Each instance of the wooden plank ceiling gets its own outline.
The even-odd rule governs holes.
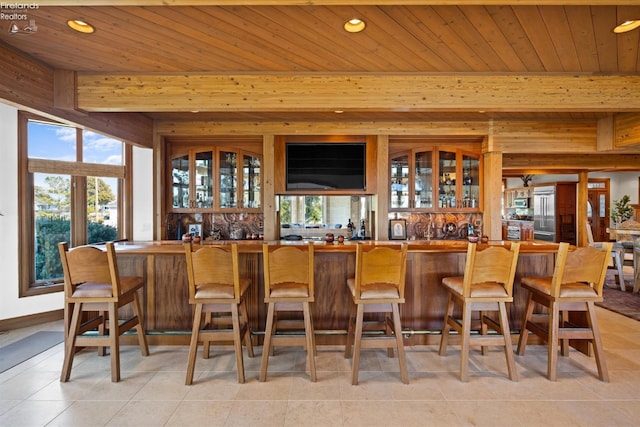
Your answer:
[[[627,19],[640,19],[640,8],[631,1],[577,1],[557,2],[489,1],[464,2],[442,1],[411,1],[399,6],[396,2],[302,1],[97,1],[84,8],[79,1],[45,1],[38,2],[38,8],[21,11],[38,26],[36,32],[11,34],[4,27],[0,33],[0,44],[58,70],[121,75],[160,73],[182,75],[210,73],[227,75],[248,74],[268,75],[329,74],[356,75],[415,74],[555,75],[640,76],[640,30],[618,35],[611,32],[614,26]],[[339,120],[435,120],[504,118],[509,119],[554,119],[563,118],[592,120],[604,116],[595,106],[568,111],[527,111],[525,101],[518,112],[506,111],[474,112],[346,111]],[[208,111],[204,104],[198,113],[182,111],[141,111],[156,119],[169,121],[190,120],[306,120],[337,120],[334,111],[311,111],[281,112],[252,110],[242,111]],[[78,34],[64,25],[68,19],[82,19],[96,27],[95,34]],[[343,31],[344,21],[357,16],[365,20],[367,29],[357,35]]]

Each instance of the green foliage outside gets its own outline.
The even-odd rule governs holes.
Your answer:
[[[45,177],[46,187],[40,186],[34,186],[36,205],[43,207],[49,213],[63,214],[70,211],[71,199],[71,180],[67,177],[54,175]],[[116,199],[111,188],[102,178],[92,177],[87,177],[87,212],[89,215],[97,213],[101,207],[107,205]],[[98,191],[96,201],[96,186]]]
[[[306,224],[318,224],[322,222],[323,204],[324,196],[289,196],[280,198],[280,221],[283,224],[298,223],[304,222]],[[298,218],[292,211],[292,199],[296,199],[300,202],[304,202],[305,211],[304,218]]]
[[[611,211],[611,216],[612,220],[616,223],[620,223],[628,220],[632,218],[633,212],[633,208],[629,205],[630,199],[630,195],[625,195],[619,200],[614,200],[613,204],[613,208]]]
[[[35,281],[50,281],[62,278],[63,274],[57,244],[64,241],[69,242],[70,238],[71,223],[69,216],[71,205],[71,181],[69,177],[52,175],[45,178],[45,186],[35,186],[35,203],[40,209],[36,212],[35,227]],[[89,217],[87,235],[87,243],[95,243],[109,241],[118,239],[118,232],[116,228],[102,223],[103,217],[97,214],[100,208],[107,205],[116,198],[110,187],[103,179],[94,177],[87,177],[87,213]]]
[[[291,211],[291,199],[289,198],[283,198],[285,197],[281,198],[280,209],[280,223],[283,224],[289,224],[292,222]]]
[[[318,224],[322,222],[322,200],[321,196],[305,196],[305,222],[311,224]]]
[[[57,245],[61,242],[70,240],[70,231],[71,225],[70,220],[59,216],[41,215],[35,220],[36,233],[35,256],[35,277],[37,281],[45,281],[63,278],[63,273]],[[88,222],[88,242],[93,243],[116,240],[118,237],[117,229],[111,226],[96,222]]]

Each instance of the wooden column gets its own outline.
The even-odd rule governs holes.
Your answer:
[[[588,246],[588,241],[585,224],[587,217],[588,189],[588,171],[582,171],[578,173],[576,217],[577,235],[577,246]]]
[[[376,226],[375,234],[372,238],[378,240],[384,240],[388,239],[388,215],[390,191],[389,180],[389,139],[388,135],[378,135],[377,140],[377,163],[376,167],[377,181],[377,191],[373,208],[376,212],[375,222]]]
[[[493,136],[490,134],[485,142],[483,152],[483,233],[487,235],[490,240],[502,240],[502,223],[501,219],[502,209],[502,161],[503,157],[501,151],[492,151],[492,142]]]
[[[263,231],[265,240],[274,240],[278,238],[276,228],[280,224],[276,221],[275,184],[275,139],[273,134],[265,134],[263,137],[263,151],[261,169],[262,167],[263,180],[262,189],[264,221],[263,220],[264,227]]]

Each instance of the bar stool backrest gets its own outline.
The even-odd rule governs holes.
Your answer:
[[[405,278],[407,253],[408,245],[405,243],[400,246],[392,247],[386,247],[382,246],[370,248],[365,248],[365,245],[358,244],[356,254],[356,269],[355,280],[356,298],[359,298],[362,289],[376,284],[392,284],[397,287],[400,299],[404,298]]]
[[[579,248],[569,253],[569,243],[562,242],[559,246],[551,289],[551,295],[555,297],[559,296],[561,285],[569,283],[586,283],[590,284],[599,296],[602,296],[604,283],[609,259],[613,245],[609,242],[603,242],[601,248],[597,248],[591,246]]]
[[[190,245],[186,245],[187,269],[189,280],[189,290],[190,302],[194,303],[196,288],[201,285],[209,284],[228,285],[233,285],[235,299],[238,303],[241,297],[240,293],[238,251],[237,243],[225,247],[211,246],[204,246],[193,252]]]
[[[264,274],[265,292],[265,297],[269,297],[272,285],[285,283],[298,284],[306,284],[308,288],[308,294],[312,302],[314,294],[314,247],[312,241],[303,247],[291,246],[274,247],[267,244],[263,244],[263,260],[265,268]]]
[[[471,292],[471,285],[480,283],[491,282],[502,284],[506,291],[508,296],[512,296],[513,286],[520,246],[520,242],[512,242],[510,249],[499,247],[491,247],[478,251],[476,243],[470,243],[468,247],[463,284],[463,296],[469,297]]]
[[[106,243],[106,251],[97,247],[86,245],[69,249],[67,242],[61,242],[58,246],[64,273],[64,286],[66,298],[73,295],[76,286],[85,283],[106,283],[112,285],[112,296],[119,296],[119,276],[114,246],[112,242]]]

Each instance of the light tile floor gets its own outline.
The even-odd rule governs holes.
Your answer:
[[[569,358],[560,358],[558,382],[546,380],[546,346],[529,346],[525,356],[515,356],[521,381],[512,383],[508,378],[503,353],[497,349],[484,358],[475,350],[470,359],[471,380],[465,384],[458,380],[459,352],[451,347],[446,357],[438,356],[436,346],[407,347],[407,356],[411,384],[400,383],[397,359],[388,359],[385,351],[363,350],[359,386],[350,385],[350,360],[343,359],[342,348],[320,346],[317,357],[318,383],[311,383],[305,370],[305,352],[297,349],[279,349],[270,360],[267,382],[259,383],[260,347],[254,359],[245,358],[247,383],[237,384],[232,350],[228,347],[216,347],[211,359],[198,358],[194,385],[184,385],[188,348],[184,346],[152,346],[150,357],[142,357],[137,346],[121,347],[122,382],[110,382],[109,357],[98,357],[94,351],[83,351],[76,356],[70,383],[59,383],[59,376],[63,358],[63,344],[59,345],[0,375],[0,426],[360,426],[519,426],[636,426],[640,424],[640,323],[603,309],[598,310],[611,381],[603,384],[598,379],[594,360],[572,350]],[[62,330],[61,321],[0,334],[0,346],[40,330]]]

